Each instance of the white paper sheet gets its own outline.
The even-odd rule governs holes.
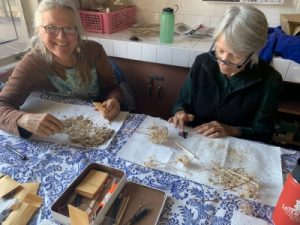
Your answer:
[[[233,215],[231,221],[231,225],[267,225],[269,224],[265,221],[261,219],[257,218],[247,215],[243,214],[240,212],[235,210],[233,213]]]
[[[81,116],[81,115],[87,118],[92,120],[95,126],[105,126],[112,129],[116,132],[119,130],[128,114],[128,112],[121,112],[114,120],[110,122],[103,117],[99,112],[95,111],[94,107],[82,105],[68,104],[46,100],[32,95],[27,98],[25,102],[21,107],[21,109],[27,112],[36,113],[49,113],[62,120],[68,117]],[[31,139],[36,140],[40,140],[57,143],[78,146],[78,144],[75,144],[70,141],[67,134],[60,133],[58,134],[52,135],[46,139],[41,138],[36,136],[32,136]],[[110,140],[99,146],[94,148],[106,148],[109,144],[112,138]],[[0,130],[0,134],[7,135],[12,135]]]
[[[156,166],[151,168],[162,170],[188,179],[199,183],[209,185],[221,189],[223,187],[219,187],[212,183],[213,173],[210,169],[216,164],[222,167],[231,168],[243,168],[247,173],[254,174],[260,186],[258,200],[266,204],[274,206],[279,196],[283,184],[281,162],[281,153],[280,148],[266,145],[255,142],[234,138],[222,138],[214,139],[205,137],[194,133],[189,129],[189,137],[185,139],[178,135],[178,129],[166,121],[158,118],[148,116],[124,146],[120,150],[117,155],[126,160],[145,166],[145,163],[154,158],[159,162],[164,164],[168,163],[168,166]],[[149,140],[149,136],[138,132],[147,132],[147,128],[155,124],[168,127],[169,138],[168,142],[164,144],[155,144]],[[189,156],[190,164],[188,167],[177,161],[183,155]],[[184,147],[197,157],[195,159],[175,145],[175,142]]]

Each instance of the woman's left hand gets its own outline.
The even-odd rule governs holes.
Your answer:
[[[103,107],[104,107],[103,116],[105,118],[109,120],[111,120],[115,118],[119,114],[120,110],[120,105],[119,101],[115,98],[110,98],[112,99],[108,99],[102,103]]]
[[[240,134],[240,130],[239,128],[223,124],[217,121],[212,121],[208,123],[204,123],[199,126],[195,127],[194,130],[195,132],[203,135],[208,137],[215,138],[230,136],[239,136]]]

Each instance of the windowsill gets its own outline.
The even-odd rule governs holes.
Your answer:
[[[0,65],[15,61],[16,59],[17,58],[25,53],[27,48],[27,43],[19,41],[13,41],[6,44],[1,44],[0,47]]]

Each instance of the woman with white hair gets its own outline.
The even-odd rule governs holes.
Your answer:
[[[183,129],[185,123],[194,127],[194,132],[213,138],[232,136],[248,139],[268,142],[272,137],[273,132],[275,115],[277,110],[278,100],[282,86],[282,77],[275,69],[259,58],[259,53],[266,43],[268,26],[265,15],[255,7],[247,5],[230,7],[225,13],[214,33],[214,42],[208,53],[202,54],[197,57],[190,71],[187,79],[174,106],[173,110],[174,116],[168,120]]]
[[[78,98],[102,101],[105,109],[102,113],[104,117],[110,120],[117,116],[120,111],[120,103],[122,99],[122,92],[117,82],[113,71],[103,47],[98,43],[81,39],[82,29],[77,10],[71,0],[42,0],[39,5],[35,15],[34,34],[31,40],[31,49],[22,59],[17,65],[2,91],[0,93],[0,128],[11,133],[25,138],[33,134],[43,137],[46,137],[58,132],[62,129],[62,121],[47,113],[37,114],[21,111],[20,107],[32,91],[45,91],[62,96],[79,97]]]

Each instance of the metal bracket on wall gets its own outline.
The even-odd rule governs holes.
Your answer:
[[[149,75],[147,81],[148,95],[151,96],[152,96],[152,91],[154,84],[155,81],[164,81],[164,77],[156,75]],[[161,99],[162,99],[162,86],[159,86],[158,89],[158,98]]]

